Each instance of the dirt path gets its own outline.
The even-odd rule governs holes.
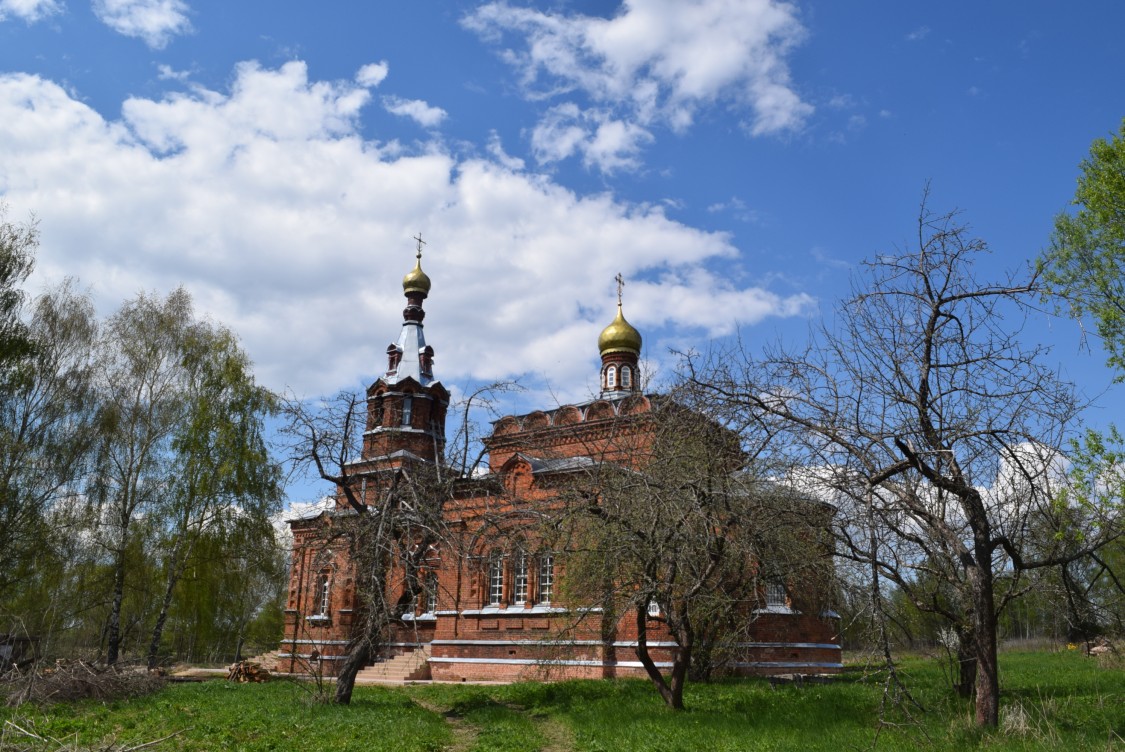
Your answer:
[[[569,752],[574,749],[574,736],[570,728],[560,720],[551,718],[535,719],[538,730],[545,737],[546,743],[539,752]]]
[[[445,749],[449,752],[469,752],[473,747],[478,735],[476,729],[470,724],[466,723],[460,715],[433,703],[416,698],[411,698],[415,704],[431,712],[441,715],[445,720],[453,736],[453,743]]]

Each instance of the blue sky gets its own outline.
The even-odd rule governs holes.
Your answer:
[[[581,399],[595,389],[597,332],[613,317],[615,273],[626,275],[625,314],[645,335],[647,361],[658,375],[670,371],[669,348],[702,347],[737,330],[749,343],[797,339],[844,294],[861,260],[909,243],[924,185],[931,180],[931,209],[957,209],[995,251],[982,276],[1024,266],[1045,246],[1055,213],[1066,208],[1090,140],[1117,130],[1125,113],[1125,3],[927,3],[740,0],[521,3],[495,2],[330,3],[178,0],[0,0],[0,193],[13,220],[38,215],[43,239],[35,285],[77,275],[107,312],[141,289],[165,292],[184,283],[201,310],[238,331],[266,385],[313,396],[374,379],[401,320],[401,276],[413,265],[411,237],[421,231],[428,242],[424,265],[434,282],[426,323],[439,377],[455,390],[475,381],[526,376],[525,403]],[[1076,324],[1044,318],[1031,322],[1026,337],[1054,344],[1060,367],[1092,396],[1110,384],[1100,352],[1082,349]],[[1100,425],[1119,412],[1120,397],[1110,390],[1090,418]]]

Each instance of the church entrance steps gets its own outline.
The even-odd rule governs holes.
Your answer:
[[[275,650],[247,659],[251,663],[256,664],[273,673],[278,672],[280,650]]]
[[[360,671],[356,677],[356,684],[375,683],[404,683],[408,681],[431,680],[429,662],[431,649],[430,645],[425,645],[411,652],[403,654],[367,667]]]

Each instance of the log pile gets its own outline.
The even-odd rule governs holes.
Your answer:
[[[270,677],[270,672],[259,664],[244,660],[231,665],[228,672],[227,679],[229,681],[244,683],[252,682],[257,683],[269,681]]]

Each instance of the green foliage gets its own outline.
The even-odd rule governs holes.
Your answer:
[[[1104,667],[1074,650],[1051,653],[1004,653],[1005,699],[1001,712],[1003,730],[985,730],[973,727],[968,703],[949,695],[941,669],[932,659],[905,660],[903,671],[925,710],[912,721],[895,712],[881,728],[877,712],[883,677],[857,669],[827,684],[772,686],[764,680],[734,680],[688,686],[688,711],[670,714],[644,681],[635,680],[526,683],[499,686],[421,685],[399,689],[359,687],[350,706],[301,702],[305,691],[292,684],[234,685],[219,681],[190,685],[173,685],[153,696],[105,704],[85,702],[39,710],[0,710],[0,720],[15,718],[57,738],[74,737],[88,743],[115,736],[119,742],[137,744],[181,732],[158,748],[170,750],[433,750],[454,748],[479,751],[562,749],[585,750],[822,750],[869,749],[878,736],[877,749],[990,750],[1101,750],[1118,747],[1125,738],[1125,720],[1120,713],[1120,699],[1125,693],[1125,672]]]
[[[21,287],[34,268],[34,252],[38,244],[38,233],[34,222],[23,224],[11,224],[6,219],[6,205],[0,202],[0,376],[7,378],[10,371],[34,353],[34,343],[21,316],[25,295]]]
[[[1043,261],[1046,280],[1054,292],[1064,297],[1076,316],[1090,315],[1109,355],[1108,363],[1121,371],[1119,378],[1125,378],[1125,121],[1119,132],[1108,139],[1099,138],[1092,143],[1089,158],[1081,162],[1078,186],[1072,203],[1078,208],[1073,214],[1063,213],[1057,216],[1049,250]]]

